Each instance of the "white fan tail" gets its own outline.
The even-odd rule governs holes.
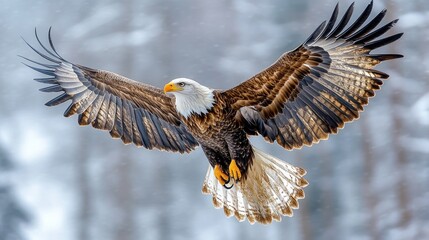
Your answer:
[[[270,224],[272,220],[281,221],[281,216],[293,216],[292,209],[298,209],[298,200],[304,198],[304,188],[309,183],[302,177],[307,173],[304,169],[293,166],[253,147],[254,153],[253,163],[249,167],[246,179],[235,183],[231,189],[224,188],[218,181],[213,173],[213,168],[209,166],[202,189],[202,193],[213,195],[213,203],[216,208],[223,208],[225,213],[228,217],[234,215],[238,221],[243,221],[247,218],[252,225],[256,222],[266,224]]]

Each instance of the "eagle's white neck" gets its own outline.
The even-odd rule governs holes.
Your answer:
[[[206,114],[213,106],[215,102],[214,97],[213,90],[209,89],[209,88],[194,82],[190,91],[183,91],[174,93],[175,97],[175,102],[176,110],[187,119],[191,114]]]

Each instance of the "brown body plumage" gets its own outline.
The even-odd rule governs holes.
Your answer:
[[[241,221],[246,218],[252,223],[256,221],[266,223],[280,219],[282,215],[292,216],[292,209],[298,207],[297,200],[304,197],[303,189],[308,183],[303,177],[305,170],[290,165],[250,146],[248,135],[260,135],[270,142],[276,142],[288,150],[312,144],[328,137],[329,133],[336,133],[345,123],[357,118],[370,98],[389,75],[373,69],[381,61],[403,57],[396,54],[371,54],[371,51],[395,41],[401,37],[402,33],[379,39],[395,24],[397,19],[375,30],[385,15],[385,9],[364,25],[372,10],[372,1],[354,22],[347,26],[353,11],[352,4],[337,24],[338,5],[329,20],[322,23],[306,41],[293,51],[285,53],[271,66],[235,87],[224,91],[210,89],[190,79],[176,79],[165,86],[164,90],[128,79],[113,73],[89,68],[68,62],[57,53],[49,36],[50,49],[42,45],[36,33],[36,37],[47,55],[30,46],[35,52],[54,64],[45,64],[26,59],[44,68],[29,67],[50,77],[35,80],[52,85],[40,91],[64,93],[45,104],[51,106],[72,100],[64,116],[79,115],[78,123],[109,131],[112,137],[122,139],[124,143],[132,143],[149,149],[156,148],[169,151],[188,152],[200,144],[211,164],[203,185],[203,192],[213,195],[213,201],[216,207],[223,207],[227,216],[234,215]]]
[[[216,104],[204,115],[196,114],[189,116],[188,118],[182,117],[183,122],[189,131],[201,145],[210,163],[214,167],[217,163],[225,173],[229,171],[228,169],[232,159],[235,159],[242,173],[244,178],[246,177],[247,169],[251,163],[253,154],[246,132],[242,124],[235,120],[237,110],[232,109],[229,99],[225,98],[224,94],[218,91],[214,91],[214,99]]]

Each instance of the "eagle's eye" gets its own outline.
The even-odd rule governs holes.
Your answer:
[[[181,87],[184,87],[185,85],[185,83],[183,82],[181,82],[177,84]]]

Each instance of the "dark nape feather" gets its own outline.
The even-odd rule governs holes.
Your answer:
[[[371,42],[368,43],[363,46],[366,48],[372,50],[388,44],[393,42],[399,39],[403,34],[404,33],[399,33],[382,39]]]
[[[332,37],[334,37],[334,38],[342,31],[349,21],[352,15],[354,8],[354,3],[352,3],[347,10],[343,17],[340,21],[336,28],[329,34],[325,37],[328,39]]]
[[[359,30],[347,38],[347,40],[351,40],[358,39],[369,32],[376,27],[381,22],[385,15],[387,11],[388,10],[384,9],[372,20],[367,24]]]
[[[357,30],[368,18],[369,17],[373,7],[373,1],[371,1],[362,13],[358,18],[352,25],[337,37],[340,38],[346,38],[351,34]]]

